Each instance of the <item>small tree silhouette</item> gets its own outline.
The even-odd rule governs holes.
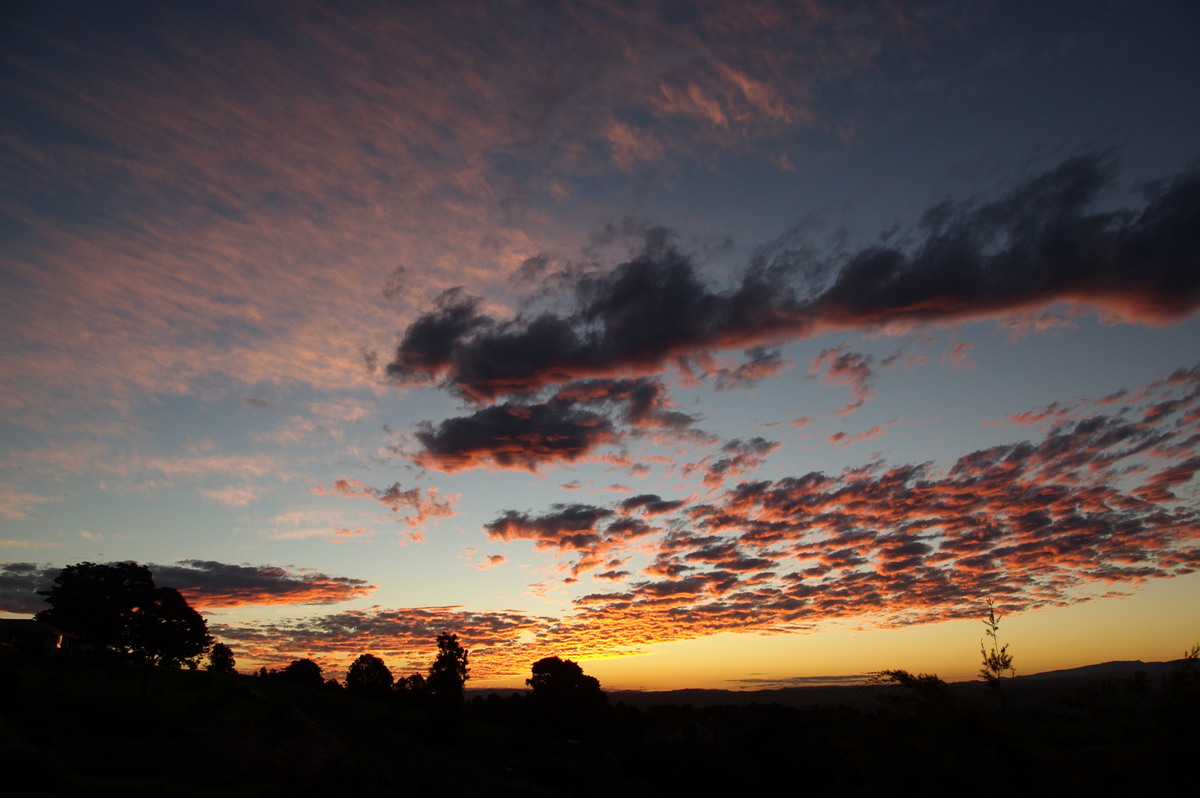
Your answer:
[[[213,645],[209,655],[209,663],[206,670],[213,672],[230,674],[236,673],[236,660],[230,647],[223,643],[218,642]]]
[[[444,701],[461,702],[464,684],[469,677],[469,652],[459,644],[457,634],[443,633],[437,637],[438,653],[430,668],[427,683],[429,691],[434,697]]]
[[[984,621],[986,637],[991,639],[991,649],[987,648],[985,642],[981,638],[981,651],[983,666],[979,673],[989,686],[999,697],[1002,707],[1006,709],[1006,697],[1002,685],[1003,671],[1008,671],[1011,677],[1016,675],[1012,655],[1008,653],[1008,644],[1000,645],[998,637],[998,630],[1001,617],[996,614],[993,604],[989,599],[988,604],[988,618]]]

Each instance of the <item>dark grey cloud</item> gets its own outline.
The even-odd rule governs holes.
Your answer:
[[[450,472],[479,467],[515,468],[535,471],[545,463],[571,463],[606,445],[618,444],[624,437],[656,429],[683,431],[696,421],[695,417],[671,408],[662,384],[651,378],[631,379],[590,379],[568,383],[546,401],[510,401],[486,406],[467,415],[421,425],[414,434],[421,447],[413,459],[424,467]]]
[[[34,614],[48,608],[38,591],[49,589],[60,568],[30,563],[0,563],[0,611],[12,613]]]
[[[315,571],[271,566],[236,565],[204,560],[182,560],[170,565],[149,564],[156,586],[176,588],[197,609],[251,605],[329,604],[366,597],[374,592],[376,586],[360,579],[332,576]],[[36,591],[50,589],[62,567],[25,563],[0,564],[0,611],[35,613],[47,607]]]
[[[664,500],[656,494],[640,494],[628,498],[619,503],[620,509],[625,512],[639,511],[650,516],[659,515],[673,512],[686,504],[681,500]]]
[[[1190,316],[1200,303],[1200,172],[1186,172],[1148,191],[1142,207],[1097,211],[1100,198],[1115,185],[1115,167],[1110,157],[1095,154],[1073,157],[991,201],[947,200],[929,209],[901,245],[881,244],[841,255],[826,279],[823,271],[761,257],[727,290],[702,281],[692,260],[678,248],[671,233],[660,228],[648,233],[640,254],[608,270],[581,271],[567,289],[568,310],[497,320],[480,312],[479,301],[456,290],[443,295],[436,308],[408,327],[388,372],[399,381],[440,379],[456,393],[480,402],[582,378],[657,371],[671,361],[741,346],[758,347],[831,329],[872,327],[895,322],[936,323],[1003,315],[1063,302],[1097,306],[1105,313],[1136,323],[1165,324]]]
[[[193,559],[177,561],[174,565],[150,565],[156,585],[176,588],[197,608],[209,608],[253,605],[330,604],[366,597],[375,591],[376,586],[361,579],[333,576],[315,571],[273,566],[238,565]]]
[[[413,458],[422,466],[446,472],[482,467],[520,468],[533,471],[546,462],[574,462],[599,446],[614,442],[617,438],[613,422],[599,413],[579,408],[567,401],[528,404],[502,403],[481,409],[467,416],[446,419],[436,425],[429,423],[422,425],[415,434],[423,449]]]

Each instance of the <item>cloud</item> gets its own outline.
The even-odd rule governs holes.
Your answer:
[[[455,504],[461,496],[456,493],[440,500],[438,489],[432,486],[427,489],[415,487],[404,490],[398,482],[382,489],[365,486],[360,481],[336,480],[330,490],[318,486],[313,488],[313,492],[319,495],[333,495],[351,498],[369,498],[384,504],[398,517],[403,510],[409,510],[413,513],[403,519],[409,527],[420,527],[433,518],[453,517]],[[347,530],[339,530],[339,536],[347,536]]]
[[[558,505],[546,514],[510,511],[487,527],[492,540],[532,540],[543,550],[558,552],[573,575],[579,562],[598,562],[595,580],[621,582],[621,589],[576,598],[573,613],[539,633],[539,640],[580,645],[591,639],[615,650],[632,651],[648,643],[697,637],[721,631],[798,632],[832,618],[885,627],[977,616],[981,596],[989,596],[1009,612],[1087,600],[1097,586],[1132,584],[1189,573],[1200,568],[1199,510],[1195,500],[1200,462],[1194,455],[1196,412],[1200,407],[1200,368],[1180,370],[1141,388],[1075,405],[1110,410],[1055,424],[1042,437],[968,452],[943,469],[932,463],[889,464],[880,459],[836,473],[816,472],[773,480],[742,482],[707,499],[664,507],[663,525],[624,539],[614,534],[615,520],[661,502],[657,494],[630,495],[611,506]],[[639,575],[615,564],[634,556],[650,556]]]
[[[896,422],[895,418],[882,426],[876,425],[861,433],[855,434],[851,434],[841,431],[833,433],[828,437],[828,441],[831,445],[844,446],[842,447],[853,445],[865,441],[882,437],[887,434],[886,427],[890,426]]]
[[[435,425],[426,422],[415,434],[423,448],[413,459],[423,467],[450,473],[473,468],[490,466],[523,469],[534,472],[545,462],[574,462],[601,446],[616,442],[617,436],[611,421],[598,413],[577,408],[565,401],[524,405],[508,403],[486,407],[468,416],[444,420]]]
[[[326,615],[244,624],[214,624],[210,627],[214,636],[256,661],[279,667],[300,656],[309,656],[331,672],[347,666],[355,655],[368,650],[385,660],[393,671],[400,673],[424,673],[436,655],[436,637],[443,632],[454,632],[470,653],[473,678],[485,678],[526,672],[533,661],[552,652],[535,640],[531,643],[528,636],[543,634],[554,622],[548,618],[533,616],[517,611],[474,612],[457,607],[429,607],[390,609],[375,608]]]
[[[954,371],[960,371],[978,368],[978,364],[973,361],[970,354],[974,345],[969,342],[960,342],[955,345],[944,353],[938,362],[949,366]]]
[[[631,541],[654,534],[657,528],[641,520],[621,516],[613,510],[588,504],[553,504],[549,512],[539,515],[512,510],[504,511],[499,518],[485,524],[484,529],[490,539],[503,541],[522,540],[533,540],[536,549],[563,552],[577,557],[568,567],[573,576],[607,565],[606,560],[611,552],[629,545]]]
[[[182,560],[172,565],[150,565],[156,584],[172,587],[180,591],[194,607],[200,610],[227,607],[306,604],[323,605],[364,598],[374,593],[377,586],[359,579],[331,576],[320,572],[287,567],[236,565],[200,560]]]
[[[745,360],[734,368],[721,368],[716,372],[715,389],[720,391],[751,388],[763,379],[777,375],[794,364],[782,356],[781,350],[776,347],[756,347],[748,349],[744,352]]]
[[[536,472],[543,464],[573,463],[605,446],[616,445],[628,437],[656,431],[682,432],[692,425],[695,418],[673,409],[660,382],[642,377],[634,380],[598,379],[574,381],[562,387],[546,401],[506,402],[483,407],[472,414],[421,425],[414,434],[422,448],[412,457],[420,466],[451,473],[467,469],[490,466]]]
[[[620,502],[618,506],[622,512],[631,513],[636,511],[649,516],[655,516],[673,512],[683,506],[685,502],[681,500],[664,500],[656,494],[639,494],[628,498]]]
[[[875,377],[874,358],[869,355],[845,351],[843,346],[830,349],[825,349],[811,361],[810,374],[820,374],[825,384],[849,387],[853,400],[835,411],[843,420],[875,396],[875,390],[873,385]]]
[[[258,489],[248,486],[235,487],[231,486],[223,488],[208,490],[202,489],[198,492],[206,498],[228,507],[243,507],[255,502],[261,493]]]
[[[357,537],[369,537],[375,535],[375,530],[368,528],[361,528],[352,530],[345,528],[339,528],[335,530],[335,535],[330,541],[334,543],[341,543]]]
[[[963,320],[1037,310],[1058,302],[1084,309],[1093,307],[1102,318],[1155,325],[1179,321],[1195,312],[1200,296],[1200,269],[1196,269],[1200,240],[1197,224],[1200,173],[1182,173],[1151,193],[1144,207],[1107,211],[1092,210],[1102,192],[1113,185],[1115,165],[1101,154],[1073,157],[989,202],[945,201],[925,211],[915,245],[907,251],[881,246],[858,252],[843,265],[834,282],[810,307],[822,323],[834,326],[880,326],[891,323]]]
[[[233,607],[279,605],[324,605],[364,598],[373,594],[377,586],[360,579],[332,576],[317,571],[288,567],[237,565],[201,560],[182,560],[170,565],[148,564],[156,585],[178,589],[197,610]],[[0,610],[11,612],[36,612],[45,608],[42,598],[36,595],[37,590],[49,589],[61,569],[57,566],[22,563],[0,564]]]
[[[782,444],[759,437],[747,440],[737,439],[725,442],[719,452],[726,456],[710,455],[697,462],[685,464],[683,470],[685,475],[696,473],[700,474],[705,487],[712,489],[719,487],[727,480],[746,474],[758,468],[770,454],[779,449]]]
[[[55,499],[38,494],[21,491],[4,486],[0,486],[0,516],[10,520],[28,519],[38,505],[54,500]]]
[[[507,558],[502,555],[494,554],[486,557],[484,561],[476,565],[475,567],[481,570],[488,570],[497,567],[507,561]]]
[[[472,664],[480,678],[524,673],[539,656],[620,656],[644,651],[651,645],[721,632],[802,633],[829,619],[888,628],[978,615],[980,596],[992,597],[1005,612],[1077,602],[1106,587],[1189,573],[1200,568],[1194,441],[1200,395],[1200,365],[1107,397],[1073,402],[1082,415],[1053,425],[1039,438],[970,451],[943,468],[931,463],[871,463],[842,470],[738,483],[702,500],[668,501],[650,493],[621,496],[610,506],[579,503],[554,505],[546,512],[507,510],[484,528],[495,543],[526,541],[559,557],[569,580],[578,584],[584,572],[613,589],[579,595],[561,618],[536,617],[520,611],[472,612],[456,607],[357,610],[274,622],[214,625],[213,633],[256,660],[278,665],[308,655],[330,667],[344,667],[361,650],[377,651],[400,669],[423,671],[432,659],[433,642],[440,631],[456,631],[472,651]],[[374,588],[365,582],[296,570],[185,561],[172,567],[152,566],[158,582],[178,586],[198,606],[335,601],[366,597]],[[28,602],[31,588],[53,574],[47,567],[20,565],[0,573],[0,591]],[[766,442],[742,442],[731,448],[749,452],[770,447]],[[644,567],[626,567],[632,557],[647,558]],[[662,525],[646,525],[640,515],[653,515]]]
[[[57,574],[57,568],[51,571],[47,567],[31,563],[0,563],[0,611],[19,614],[34,614],[48,608],[42,596],[38,596],[38,591],[47,590],[52,586],[53,579]]]
[[[585,377],[658,372],[668,363],[739,346],[762,347],[831,330],[999,319],[1064,303],[1109,321],[1161,325],[1181,321],[1200,305],[1200,173],[1182,173],[1150,193],[1143,207],[1099,212],[1093,208],[1114,180],[1115,166],[1103,155],[1073,157],[990,201],[944,201],[926,210],[905,249],[881,244],[843,255],[827,285],[804,278],[812,273],[785,261],[756,260],[732,288],[720,291],[706,284],[666,229],[650,229],[640,254],[610,269],[581,270],[568,284],[569,311],[518,315],[502,321],[482,312],[479,301],[454,291],[407,329],[388,372],[398,381],[440,380],[458,394],[481,403]],[[865,392],[870,364],[861,356],[826,352],[818,362],[833,377]],[[430,326],[440,330],[436,347],[416,345]]]

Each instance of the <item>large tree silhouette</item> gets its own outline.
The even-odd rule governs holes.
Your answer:
[[[131,628],[136,610],[151,601],[155,586],[150,569],[135,562],[104,564],[83,562],[63,568],[50,590],[41,592],[50,608],[37,614],[38,620],[74,635],[82,642],[90,645],[99,651],[128,650],[131,642]]]
[[[539,660],[532,665],[532,675],[525,683],[531,688],[530,703],[534,715],[547,733],[569,735],[581,735],[592,729],[602,716],[607,706],[607,697],[596,678],[585,674],[577,663],[553,656]]]
[[[387,695],[391,689],[394,681],[393,675],[381,659],[371,654],[362,654],[352,663],[347,672],[346,681],[346,687],[353,692],[363,695],[378,697]]]
[[[72,634],[99,651],[115,651],[139,654],[150,664],[194,664],[207,650],[211,642],[205,621],[176,589],[156,587],[149,567],[133,562],[102,564],[83,562],[62,569],[50,590],[41,592],[50,608],[37,614],[38,620]]]
[[[205,621],[176,589],[155,588],[131,616],[129,626],[129,649],[143,656],[148,664],[162,664],[176,666],[184,664],[194,667],[212,642]]]

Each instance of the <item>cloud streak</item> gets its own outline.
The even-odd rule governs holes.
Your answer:
[[[880,244],[845,255],[828,285],[808,284],[784,264],[756,262],[730,290],[719,290],[706,284],[666,230],[651,230],[639,255],[608,270],[583,271],[569,281],[570,312],[545,312],[500,319],[483,312],[478,301],[457,291],[444,295],[437,306],[407,329],[387,372],[398,382],[440,382],[461,396],[481,403],[581,378],[655,373],[670,363],[738,346],[761,346],[838,329],[880,328],[891,325],[950,324],[1067,304],[1107,319],[1161,326],[1184,319],[1200,305],[1200,174],[1180,174],[1153,193],[1142,207],[1108,211],[1094,210],[1103,192],[1113,187],[1115,167],[1105,156],[1093,155],[1072,158],[989,201],[946,201],[927,209],[906,248]],[[824,363],[833,378],[857,386],[856,404],[864,400],[867,363]],[[430,344],[428,331],[437,329],[436,345]],[[963,348],[954,362],[965,364]]]
[[[253,606],[286,605],[325,605],[369,597],[378,587],[360,579],[332,576],[317,571],[271,566],[236,565],[204,560],[182,560],[170,565],[148,564],[157,585],[175,588],[198,610]],[[57,567],[24,563],[0,564],[0,595],[5,603],[0,609],[9,612],[32,613],[46,608],[43,599],[35,593],[39,590],[49,589],[61,569]]]

